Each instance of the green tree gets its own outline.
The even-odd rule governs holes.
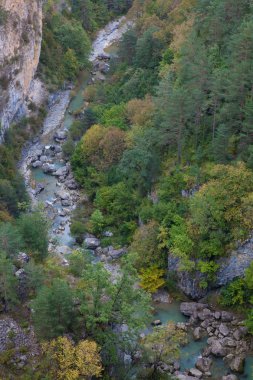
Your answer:
[[[128,183],[130,187],[137,189],[141,194],[147,193],[150,189],[153,180],[156,175],[158,168],[158,160],[156,154],[154,153],[149,140],[146,134],[140,137],[133,147],[124,151],[122,158],[117,169],[120,177]],[[144,143],[146,136],[147,139],[144,145]]]
[[[248,314],[246,322],[246,326],[248,327],[250,333],[253,334],[253,310],[251,309]]]
[[[79,22],[65,22],[58,25],[55,29],[55,33],[56,37],[62,46],[66,53],[71,48],[74,52],[77,58],[80,66],[84,67],[84,66],[88,61],[88,57],[90,50],[91,46],[89,38]]]
[[[246,268],[245,275],[245,283],[246,287],[252,291],[253,291],[253,261],[247,269]]]
[[[136,208],[138,204],[138,200],[136,194],[132,193],[125,183],[119,182],[120,183],[110,186],[101,187],[98,191],[94,202],[95,206],[101,211],[106,221],[106,226],[115,226],[118,232],[122,239],[122,242],[129,237],[129,232],[131,235],[133,231],[132,229],[128,230],[128,222],[134,222],[134,226],[137,217]]]
[[[163,43],[159,39],[155,37],[155,33],[158,29],[152,25],[150,28],[145,31],[141,37],[137,40],[136,49],[135,64],[137,67],[153,69],[158,65],[162,57],[162,50],[164,47]]]
[[[6,209],[10,211],[10,213],[16,216],[18,215],[18,199],[17,194],[14,187],[12,185],[10,181],[6,179],[0,179],[0,202]]]
[[[149,312],[150,308],[149,301],[149,297],[143,290],[133,287],[137,280],[137,275],[130,262],[125,262],[122,267],[122,273],[112,282],[109,274],[100,263],[91,265],[83,272],[82,281],[82,289],[79,293],[81,304],[80,310],[84,320],[86,329],[89,333],[100,345],[102,349],[102,356],[104,359],[104,363],[111,365],[119,360],[117,352],[119,349],[123,352],[128,352],[134,349],[133,345],[141,330],[145,325],[149,319]],[[119,327],[127,325],[127,330]]]
[[[17,279],[14,274],[15,271],[12,262],[7,258],[5,253],[1,251],[0,252],[0,294],[1,300],[3,304],[5,313],[8,309],[8,308],[16,304],[17,302]]]
[[[67,79],[72,80],[76,77],[77,74],[79,69],[79,65],[78,60],[73,50],[72,49],[68,49],[65,54],[63,58],[63,63],[64,67],[65,75]]]
[[[149,267],[153,265],[157,265],[162,268],[166,266],[165,264],[166,260],[165,255],[159,250],[158,245],[159,224],[154,221],[150,221],[149,223],[139,227],[134,234],[132,243],[130,247],[130,251],[136,253],[137,255],[135,262],[135,265],[138,270],[142,268]]]
[[[74,315],[73,310],[73,297],[71,289],[65,280],[58,279],[54,279],[51,285],[42,287],[38,292],[37,296],[32,303],[34,324],[39,336],[45,339],[53,338],[69,331]]]
[[[179,358],[180,354],[180,346],[186,343],[186,334],[183,330],[177,329],[173,323],[168,323],[167,325],[160,327],[156,327],[152,333],[145,336],[142,342],[144,357],[151,371],[148,371],[147,378],[156,379],[160,379],[161,373],[159,366],[162,363],[169,365]]]
[[[122,40],[120,41],[119,52],[119,56],[121,61],[125,63],[125,62],[129,65],[133,64],[134,59],[135,57],[136,51],[137,35],[135,29],[129,29],[123,36]]]
[[[170,73],[160,84],[157,97],[158,113],[159,117],[158,122],[160,125],[160,129],[158,137],[158,143],[162,146],[177,146],[177,157],[178,163],[181,163],[187,137],[187,131],[186,126],[191,116],[192,108],[192,97],[187,87],[182,85],[180,86],[175,83]]]
[[[243,279],[236,279],[236,280],[230,283],[229,285],[222,289],[220,303],[225,306],[234,306],[243,305],[245,302],[245,283]]]
[[[37,293],[38,291],[43,285],[46,278],[45,272],[43,266],[40,264],[35,263],[34,260],[31,259],[24,267],[25,272],[26,276],[26,283],[29,293],[33,295]]]
[[[93,3],[89,0],[74,0],[76,1],[72,1],[73,12],[82,23],[84,30],[91,32],[95,31],[97,29],[97,25],[95,17],[96,17]]]
[[[37,261],[44,260],[48,253],[48,224],[46,218],[40,211],[36,211],[32,213],[23,214],[19,219],[17,224],[21,235],[22,235],[24,242],[24,246],[27,251],[31,253],[33,258]]]
[[[106,223],[105,219],[103,216],[103,215],[100,210],[95,210],[92,214],[90,218],[91,229],[94,234],[96,235],[100,235],[103,231],[105,227]]]
[[[90,260],[87,253],[83,251],[79,250],[74,250],[76,251],[72,251],[71,255],[69,257],[69,269],[70,273],[77,277],[81,277],[82,274],[85,269],[90,262]]]
[[[4,223],[0,224],[0,251],[4,251],[7,255],[8,257],[13,259],[22,248],[23,246],[23,240],[21,235],[17,227],[16,227],[10,223]]]
[[[125,130],[127,127],[126,112],[125,105],[126,104],[122,103],[120,104],[114,105],[108,109],[105,110],[101,119],[102,124],[108,127],[112,126],[115,127]]]

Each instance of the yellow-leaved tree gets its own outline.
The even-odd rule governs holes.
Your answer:
[[[155,293],[157,290],[165,285],[164,274],[165,276],[165,271],[154,265],[145,269],[141,269],[139,277],[140,277],[140,286],[145,290],[151,293]]]
[[[102,370],[102,366],[99,351],[100,350],[96,342],[89,340],[82,340],[76,346],[68,337],[59,337],[56,339],[42,344],[42,351],[45,358],[44,368],[53,380],[67,380],[88,379],[93,376],[100,377]]]

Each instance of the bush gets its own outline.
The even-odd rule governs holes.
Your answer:
[[[1,26],[5,25],[8,19],[8,11],[6,11],[1,5],[0,7],[0,26]]]
[[[83,241],[83,237],[86,231],[86,227],[84,223],[80,222],[81,221],[73,220],[70,227],[71,233],[72,235],[76,237],[76,239],[80,241],[80,242]]]
[[[221,290],[220,303],[225,306],[239,306],[244,304],[245,300],[245,283],[243,279],[236,279],[236,280],[232,282],[227,286]]]

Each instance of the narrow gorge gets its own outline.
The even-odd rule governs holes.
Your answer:
[[[247,0],[238,3],[227,0],[182,0],[178,1],[146,0],[63,0],[0,0],[0,380],[66,380],[97,379],[128,380],[133,379],[172,380],[253,380],[253,239],[253,180],[252,121],[253,9]]]

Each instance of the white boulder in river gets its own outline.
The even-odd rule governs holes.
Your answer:
[[[70,196],[69,193],[68,193],[63,190],[58,190],[60,191],[55,192],[55,195],[61,199],[61,200],[65,200],[69,199]]]
[[[45,163],[42,165],[42,169],[44,173],[51,173],[55,172],[56,169],[54,164]]]
[[[100,240],[94,237],[87,237],[86,239],[85,237],[85,242],[87,249],[89,249],[94,250],[100,246]]]

